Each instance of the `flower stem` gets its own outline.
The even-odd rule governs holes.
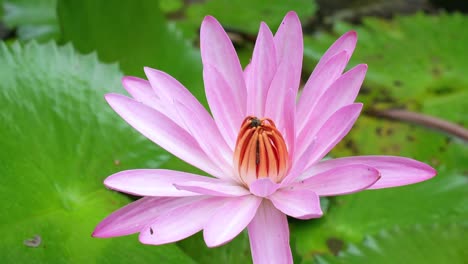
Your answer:
[[[435,129],[439,130],[446,133],[460,138],[465,141],[468,141],[468,129],[460,125],[438,118],[420,113],[412,112],[405,110],[394,109],[384,110],[379,110],[373,109],[367,113],[373,117],[374,116],[406,122],[416,124]]]

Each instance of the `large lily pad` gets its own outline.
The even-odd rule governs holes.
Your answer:
[[[369,69],[365,83],[365,88],[361,93],[361,101],[375,103],[403,103],[415,109],[426,99],[435,97],[440,98],[454,93],[466,91],[468,80],[466,73],[466,65],[467,55],[465,45],[468,41],[468,33],[465,29],[468,25],[468,17],[457,13],[432,16],[421,14],[398,17],[392,20],[384,20],[376,18],[368,18],[363,20],[363,25],[355,26],[344,23],[337,23],[332,34],[320,33],[305,39],[305,51],[306,61],[305,66],[310,70],[326,49],[338,36],[349,30],[357,30],[359,38],[357,49],[351,60],[350,66],[359,63],[368,63]],[[458,105],[462,103],[457,101]]]
[[[197,35],[197,31],[204,16],[209,15],[215,16],[228,30],[243,34],[249,34],[255,36],[259,28],[260,22],[265,21],[274,31],[279,26],[285,14],[289,11],[296,11],[302,22],[312,18],[317,9],[315,1],[309,0],[286,1],[278,0],[271,1],[265,0],[235,0],[231,1],[225,0],[206,0],[208,1],[196,2],[189,5],[186,9],[181,11],[185,15],[177,21],[178,26],[182,28],[186,36],[192,39]]]
[[[315,254],[340,251],[329,244],[333,241],[341,241],[341,243],[354,242],[359,242],[367,235],[374,234],[383,229],[391,228],[396,225],[406,227],[418,224],[427,225],[436,222],[443,224],[466,222],[468,215],[466,205],[468,201],[467,190],[468,183],[467,178],[459,175],[450,175],[450,177],[441,176],[430,181],[416,185],[391,189],[366,191],[352,195],[337,197],[331,200],[331,204],[326,215],[321,219],[313,221],[294,221],[293,225],[298,251],[305,256],[311,257]]]
[[[408,228],[403,228],[395,227],[391,229],[380,231],[377,235],[366,237],[363,243],[350,245],[338,258],[323,257],[318,257],[318,264],[337,263],[344,263],[348,264],[361,263],[397,263],[427,264],[432,263],[436,264],[443,263],[447,263],[460,264],[465,263],[468,258],[468,252],[466,251],[465,236],[468,231],[468,225],[446,224],[448,225],[433,224],[426,226],[416,226]],[[443,247],[440,245],[449,245]]]
[[[160,10],[158,1],[147,0],[141,1],[124,0],[119,2],[86,0],[81,1],[67,0],[59,0],[58,5],[58,13],[64,41],[71,41],[80,52],[85,53],[97,51],[99,58],[106,62],[118,62],[126,75],[143,76],[143,67],[147,66],[167,72],[183,83],[201,101],[205,100],[202,82],[201,59],[198,51],[186,41],[182,37],[175,27],[169,26]]]
[[[15,44],[9,46],[0,43],[0,97],[2,104],[0,115],[0,143],[2,147],[0,162],[0,194],[2,215],[0,225],[1,236],[0,251],[3,263],[80,263],[96,261],[100,263],[141,262],[186,263],[192,262],[177,246],[147,247],[141,245],[134,236],[112,239],[91,239],[93,227],[109,213],[130,201],[127,197],[104,188],[102,182],[107,175],[127,168],[157,167],[166,162],[169,156],[163,151],[134,131],[110,110],[103,98],[104,93],[111,91],[121,91],[119,82],[121,75],[116,65],[104,65],[98,62],[95,55],[83,56],[76,54],[70,45],[58,48],[55,44],[39,45],[33,42],[25,45]],[[37,235],[36,240],[23,242]]]
[[[326,215],[320,220],[305,222],[295,221],[293,225],[298,250],[306,260],[311,260],[313,255],[336,253],[343,250],[342,246],[351,242],[358,243],[368,235],[376,235],[381,229],[391,229],[395,224],[405,229],[418,225],[426,226],[438,221],[442,225],[455,224],[455,228],[459,228],[468,218],[468,209],[466,205],[468,198],[466,172],[468,168],[468,147],[466,143],[446,133],[399,121],[383,120],[366,113],[360,117],[348,136],[332,151],[331,156],[338,157],[356,155],[394,155],[411,157],[430,164],[438,170],[438,176],[430,181],[414,185],[391,189],[369,191],[330,199],[330,206]],[[468,20],[463,16],[456,14],[433,17],[420,14],[409,17],[398,17],[391,21],[387,21],[371,18],[364,21],[364,25],[354,27],[359,36],[358,47],[350,64],[369,63],[369,72],[358,100],[364,102],[367,109],[384,110],[388,108],[402,107],[410,110],[432,115],[461,124],[466,124],[466,89],[468,82],[463,69],[464,60],[460,46],[468,37],[462,29],[466,27]],[[339,23],[332,34],[319,34],[313,39],[309,37],[306,41],[306,67],[312,67],[319,57],[339,34],[351,29],[351,25]],[[398,258],[404,257],[404,250],[400,253],[381,247],[381,254]],[[449,250],[450,244],[440,244],[440,251],[444,252]],[[404,234],[395,237],[395,241],[408,239]],[[437,55],[437,60],[430,59]],[[456,232],[464,232],[461,228]]]

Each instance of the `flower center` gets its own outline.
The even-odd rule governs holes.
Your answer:
[[[234,164],[235,168],[239,174],[242,181],[247,186],[257,179],[264,178],[269,178],[274,182],[279,183],[285,176],[288,164],[288,153],[284,139],[272,120],[268,118],[259,119],[253,116],[248,116],[242,123],[236,144],[234,155]]]

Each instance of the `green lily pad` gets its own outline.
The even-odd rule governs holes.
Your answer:
[[[9,28],[17,28],[17,35],[20,40],[28,40],[35,39],[38,41],[45,41],[59,37],[59,29],[55,7],[56,7],[56,0],[5,0],[1,3],[4,10],[3,20]]]
[[[467,191],[468,179],[460,175],[452,175],[445,177],[439,176],[429,181],[415,185],[396,188],[366,191],[351,195],[337,197],[331,200],[330,208],[323,218],[312,221],[293,221],[294,235],[297,241],[297,249],[302,255],[310,257],[318,253],[332,253],[333,249],[329,244],[331,240],[338,240],[346,242],[359,242],[367,235],[374,234],[383,229],[387,229],[397,225],[405,227],[417,224],[425,225],[437,222],[444,224],[465,222],[468,216],[468,209],[466,205],[468,201]],[[447,245],[441,245],[442,248]]]
[[[468,219],[468,200],[466,171],[468,167],[468,146],[464,143],[446,136],[439,132],[416,126],[388,120],[379,120],[371,117],[361,116],[353,130],[331,153],[336,157],[369,154],[382,154],[407,156],[427,162],[436,167],[438,171],[438,176],[432,180],[414,185],[389,189],[367,191],[355,194],[332,198],[328,211],[322,219],[305,222],[295,221],[293,224],[298,250],[302,255],[310,257],[315,254],[334,251],[330,243],[337,240],[343,243],[361,241],[364,236],[374,234],[383,228],[390,228],[394,225],[405,227],[417,224],[429,224],[435,221],[446,223],[460,223]],[[451,246],[441,244],[441,250]]]
[[[0,115],[0,145],[2,149],[0,161],[0,193],[2,217],[0,221],[1,240],[0,251],[3,263],[80,263],[91,262],[108,263],[133,262],[192,263],[191,259],[176,246],[149,247],[141,245],[135,236],[110,239],[91,239],[92,230],[107,214],[130,202],[129,198],[106,189],[101,182],[107,176],[123,169],[157,167],[168,161],[168,154],[133,130],[113,112],[103,99],[104,94],[111,91],[122,91],[120,83],[121,74],[116,65],[105,65],[98,62],[95,55],[77,55],[70,45],[59,47],[52,43],[42,45],[32,42],[25,45],[15,43],[10,46],[0,43],[0,97],[2,104]]]
[[[365,102],[365,108],[370,109],[403,108],[444,119],[464,126],[468,125],[468,118],[466,114],[468,95],[468,80],[463,67],[467,53],[462,50],[460,42],[468,41],[468,35],[462,28],[468,25],[468,17],[457,14],[450,15],[430,16],[419,14],[413,16],[399,17],[391,21],[369,18],[364,21],[364,25],[355,27],[359,37],[357,49],[350,64],[369,63],[369,71],[357,101]],[[386,120],[368,115],[360,117],[348,136],[331,153],[336,156],[384,154],[389,155],[401,155],[419,159],[445,171],[466,172],[468,168],[468,145],[442,131],[438,131],[417,125],[396,121]],[[332,35],[322,35],[314,42],[308,42],[306,49],[308,58],[315,57],[320,45],[332,41]],[[351,29],[350,25],[339,23],[334,30],[339,34]],[[432,71],[436,66],[441,70],[438,75]],[[430,59],[435,54],[439,57],[436,61]]]
[[[178,244],[184,251],[188,255],[197,261],[197,263],[219,263],[232,264],[243,263],[247,264],[252,262],[250,247],[248,236],[246,231],[244,231],[233,240],[227,244],[216,248],[209,248],[205,246],[202,233],[199,233],[191,237],[181,241]]]
[[[426,226],[416,226],[408,228],[403,228],[395,227],[391,229],[380,231],[377,235],[368,237],[360,244],[351,244],[344,252],[340,253],[338,257],[317,257],[317,264],[345,263],[347,264],[362,263],[395,263],[432,264],[447,263],[460,264],[465,263],[468,258],[468,254],[466,250],[466,234],[468,231],[468,225],[447,224],[447,225],[434,224]],[[441,245],[447,245],[442,248]]]
[[[170,13],[175,12],[183,8],[184,6],[184,1],[182,0],[159,0],[161,11],[163,11],[165,13]]]
[[[305,37],[305,54],[306,60],[305,67],[311,70],[320,57],[330,44],[340,35],[349,30],[357,30],[359,39],[356,50],[349,65],[355,65],[359,63],[367,63],[369,67],[365,82],[365,87],[359,96],[364,103],[382,104],[389,103],[404,104],[411,109],[419,109],[421,103],[429,98],[447,96],[454,93],[466,91],[468,84],[468,77],[466,73],[466,62],[468,58],[465,45],[468,41],[468,33],[465,29],[468,25],[468,17],[461,14],[454,13],[431,16],[420,14],[396,17],[392,20],[384,20],[376,18],[366,18],[359,27],[344,23],[337,23],[332,34],[324,33],[317,34],[313,37]]]
[[[198,29],[203,18],[207,15],[211,15],[217,18],[224,27],[230,30],[244,34],[250,34],[255,36],[258,32],[260,24],[263,21],[267,23],[273,31],[277,29],[287,11],[296,11],[301,20],[305,22],[315,14],[317,7],[315,1],[309,0],[286,1],[276,0],[272,1],[264,0],[235,0],[231,1],[225,0],[208,0],[201,2],[195,2],[189,5],[186,9],[182,18],[177,21],[177,25],[182,29],[187,37],[194,39],[198,33]]]
[[[85,0],[81,1],[67,0],[58,0],[58,7],[59,20],[62,31],[63,40],[72,42],[75,48],[82,53],[97,51],[99,58],[106,62],[118,62],[121,68],[125,74],[136,76],[144,76],[143,67],[147,66],[167,72],[183,83],[199,100],[205,102],[202,78],[202,69],[199,51],[187,42],[176,28],[169,26],[160,10],[158,1],[147,0],[141,1],[123,0],[117,4],[109,1],[103,1]]]
[[[417,125],[374,117],[366,110],[346,137],[330,154],[334,157],[361,155],[394,155],[411,157],[430,164],[438,170],[438,176],[430,181],[414,185],[389,189],[368,191],[330,199],[329,209],[322,219],[306,222],[294,221],[293,226],[298,251],[306,260],[311,261],[313,255],[322,254],[331,255],[339,245],[343,246],[351,242],[358,243],[368,235],[375,236],[381,229],[391,229],[395,224],[403,228],[410,228],[416,225],[429,225],[435,222],[443,225],[464,223],[468,216],[468,209],[466,205],[468,200],[466,172],[468,168],[468,144],[451,135]],[[318,34],[314,38],[308,37],[305,44],[306,68],[311,69],[321,55],[337,36],[351,29],[357,30],[359,38],[358,45],[350,64],[369,63],[369,72],[357,101],[364,102],[366,109],[382,109],[400,107],[445,119],[463,125],[467,125],[466,106],[468,79],[463,69],[466,54],[461,47],[468,37],[465,30],[468,20],[459,14],[435,16],[418,15],[406,17],[397,17],[391,21],[372,18],[365,19],[362,26],[353,26],[343,23],[337,23],[333,34]],[[440,243],[440,251],[448,250],[451,245]],[[381,247],[382,255],[393,254],[391,250]],[[405,233],[394,238],[405,242]],[[381,263],[376,260],[369,263]]]

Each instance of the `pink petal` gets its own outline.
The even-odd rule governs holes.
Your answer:
[[[267,94],[276,71],[277,65],[276,63],[275,50],[272,33],[266,24],[262,22],[260,28],[258,36],[255,45],[252,59],[250,64],[248,77],[245,81],[247,86],[247,115],[251,115],[259,117],[264,117],[265,105]]]
[[[290,86],[292,79],[293,73],[291,65],[290,65],[284,63],[279,65],[278,69],[278,73],[274,76],[274,80],[272,81],[271,86],[268,92],[265,110],[265,115],[273,120],[280,131],[283,131],[285,126],[284,114],[285,98]]]
[[[181,122],[180,115],[176,111],[173,106],[173,98],[177,98],[190,105],[199,103],[187,90],[183,85],[171,76],[164,72],[147,67],[145,67],[144,70],[146,75],[148,79],[154,94],[160,98],[158,105],[150,105],[155,109],[162,113],[175,122],[181,127],[187,130],[187,128]],[[144,102],[148,100],[147,98],[143,103],[148,104]]]
[[[225,142],[221,136],[217,127],[213,119],[203,105],[179,82],[171,76],[161,71],[145,67],[145,72],[154,90],[161,95],[161,100],[165,105],[165,111],[173,112],[169,116],[183,127],[192,134],[197,141],[202,144],[202,148],[206,148],[210,144],[217,146],[221,153],[226,153],[229,149]],[[195,129],[206,136],[200,138],[199,134],[194,133]],[[213,150],[210,148],[204,149],[208,153]],[[177,105],[183,105],[182,109]],[[195,117],[197,120],[193,120]]]
[[[201,26],[200,33],[200,47],[204,68],[208,65],[215,68],[220,75],[221,79],[225,81],[225,85],[220,86],[209,85],[212,81],[207,82],[208,75],[204,73],[205,87],[206,93],[216,93],[209,90],[222,90],[217,92],[223,94],[225,98],[230,98],[231,104],[235,106],[236,111],[232,111],[237,113],[236,117],[233,121],[236,125],[236,129],[239,129],[242,120],[246,115],[246,89],[241,66],[235,50],[232,43],[224,30],[216,19],[210,16],[206,16]],[[212,112],[216,112],[217,105],[212,105],[208,97],[208,100]]]
[[[296,127],[295,123],[296,105],[296,97],[293,90],[289,89],[286,94],[285,98],[284,111],[284,130],[283,135],[285,139],[288,149],[288,153],[289,159],[291,162],[294,158],[294,155],[296,155],[296,148],[295,150],[296,142]]]
[[[188,107],[184,104],[175,101],[174,106],[178,113],[188,132],[193,136],[207,156],[211,159],[211,161],[217,165],[219,169],[223,171],[223,174],[218,176],[221,178],[240,181],[237,176],[234,176],[232,172],[233,171],[232,162],[233,153],[230,149],[221,135],[214,121],[204,108],[200,111]]]
[[[124,86],[134,99],[147,105],[164,114],[170,119],[174,120],[180,126],[190,133],[210,159],[214,163],[223,171],[226,178],[230,178],[232,169],[232,153],[222,137],[214,121],[207,111],[187,89],[175,79],[163,72],[149,68],[144,68],[147,74],[154,85],[156,91],[163,97],[163,101],[159,99],[149,82],[140,78],[132,77],[126,77],[122,80]]]
[[[311,165],[322,159],[326,155],[350,130],[359,116],[361,110],[363,105],[360,103],[356,103],[343,107],[334,113],[325,123],[320,129],[317,134],[315,140],[315,147],[309,157],[303,157],[309,160],[307,168]]]
[[[234,100],[242,98],[245,94],[245,83],[242,74],[242,69],[240,63],[233,45],[227,34],[219,23],[214,17],[206,16],[202,23],[200,31],[200,46],[203,65],[210,65],[216,68],[221,74],[226,81],[235,97],[232,99]],[[239,100],[241,103],[243,100]]]
[[[177,171],[158,169],[138,169],[136,170],[130,170],[119,172],[110,176],[105,179],[104,183],[108,188],[134,195],[141,196],[170,196],[174,197],[183,196],[194,196],[199,194],[193,192],[178,190],[173,184],[183,183],[187,181],[210,182],[216,182],[220,180],[193,174]]]
[[[278,66],[278,70],[271,84],[266,101],[265,114],[264,116],[271,118],[275,123],[278,129],[284,137],[287,145],[290,156],[294,154],[295,132],[295,101],[296,103],[294,92],[291,88],[291,82],[293,82],[293,71],[291,66],[284,63]]]
[[[380,174],[379,171],[367,165],[357,164],[351,164],[349,165],[345,165],[334,167],[328,166],[328,170],[320,172],[319,174],[310,175],[309,171],[302,180],[292,185],[298,188],[306,188],[313,191],[320,196],[330,196],[347,194],[357,192],[365,189],[377,182],[380,178]],[[313,168],[310,173],[314,173]]]
[[[274,41],[276,50],[276,59],[278,65],[282,64],[291,66],[292,75],[291,77],[291,81],[288,88],[292,89],[295,98],[299,87],[302,68],[303,50],[303,40],[301,23],[296,13],[294,12],[288,12],[279,27],[274,37]],[[279,72],[284,69],[278,69]]]
[[[306,148],[310,144],[318,130],[321,128],[325,121],[329,119],[332,114],[342,107],[353,103],[358,93],[365,76],[367,69],[367,65],[361,64],[348,71],[332,84],[330,88],[321,96],[316,106],[311,110],[307,120],[303,121],[306,125],[299,133],[299,137],[301,141],[297,150],[298,154],[296,155],[301,155]]]
[[[311,168],[311,171],[318,172],[324,171],[336,167],[353,165],[354,164],[365,164],[378,170],[381,177],[377,182],[367,189],[376,189],[400,186],[411,184],[427,180],[433,177],[437,174],[436,170],[426,164],[406,157],[386,156],[356,156],[354,157],[350,157],[327,160],[321,162],[315,165]]]
[[[328,62],[331,58],[337,54],[343,52],[341,51],[346,51],[349,55],[350,58],[353,53],[357,42],[357,33],[354,31],[349,31],[336,40],[325,53],[320,60],[315,69],[314,72],[320,70],[321,67]]]
[[[244,80],[248,80],[246,79],[250,78],[251,71],[250,62],[249,65],[248,63],[244,69],[243,76],[244,76]]]
[[[203,194],[211,196],[217,196],[230,197],[243,196],[251,193],[244,187],[237,184],[219,180],[215,180],[213,181],[194,181],[180,182],[175,184],[175,187],[180,190],[184,190],[193,193]]]
[[[122,79],[123,85],[128,92],[135,100],[144,104],[158,111],[166,116],[170,119],[176,121],[183,129],[187,130],[185,126],[181,125],[180,119],[178,114],[174,111],[173,107],[169,105],[167,99],[163,100],[160,99],[153,89],[149,81],[135,77],[127,76]]]
[[[301,175],[309,164],[309,157],[314,153],[315,149],[315,142],[317,141],[313,141],[304,152],[301,157],[296,156],[294,157],[295,159],[293,163],[294,165],[289,171],[287,176],[282,180],[281,185],[282,187],[288,185]]]
[[[183,206],[178,207],[164,214],[159,215],[154,221],[149,224],[140,232],[139,239],[141,243],[155,245],[159,245],[178,241],[194,234],[201,230],[214,212],[223,204],[224,200],[219,198],[205,198]]]
[[[290,216],[301,219],[306,219],[317,218],[321,217],[323,213],[320,207],[320,200],[318,195],[314,191],[305,189],[298,189],[292,186],[279,190],[269,197],[273,204],[277,209]]]
[[[346,66],[355,48],[357,40],[357,35],[355,31],[350,31],[341,36],[325,53],[322,57],[309,78],[305,86],[298,104],[298,121],[300,122],[305,121],[297,125],[300,131],[304,128],[306,121],[310,119],[307,115],[311,112],[311,108],[315,106],[321,96],[340,75]]]
[[[275,192],[280,186],[280,185],[273,182],[268,178],[263,178],[252,182],[249,187],[251,193],[259,197],[267,197]]]
[[[248,230],[253,261],[256,264],[269,264],[274,263],[289,264],[293,263],[292,255],[289,243],[289,229],[286,215],[274,207],[270,201],[264,199],[251,223],[248,226]]]
[[[191,135],[167,117],[158,111],[134,100],[124,96],[116,94],[107,94],[106,99],[113,109],[128,123],[145,136],[171,153],[190,164],[201,169],[210,174],[216,176],[223,174],[219,170],[206,155]]]
[[[298,126],[301,130],[310,118],[311,111],[320,100],[319,99],[323,94],[341,75],[349,59],[349,55],[346,51],[342,51],[331,58],[319,69],[315,69],[316,74],[311,75],[304,87],[298,102],[297,109],[298,113],[297,116]]]
[[[131,96],[137,101],[144,103],[144,104],[156,109],[161,109],[161,103],[159,98],[153,90],[149,82],[146,80],[140,78],[129,76],[127,76],[122,79],[122,83],[124,87]]]
[[[173,106],[174,102],[179,102],[186,106],[189,109],[197,113],[198,115],[210,118],[209,114],[202,104],[192,95],[190,91],[186,88],[177,80],[168,74],[164,72],[154,69],[148,67],[144,67],[145,73],[155,93],[159,96],[162,101],[166,103],[168,107]]]
[[[198,199],[193,197],[172,198],[164,197],[144,197],[114,212],[103,220],[95,229],[92,235],[94,237],[99,237],[103,238],[121,236],[132,234],[140,231],[150,222],[160,215],[176,208],[182,206],[192,203]]]
[[[231,150],[233,150],[236,142],[238,132],[239,132],[243,119],[246,117],[245,110],[232,99],[232,93],[226,92],[228,85],[218,71],[213,67],[208,65],[204,65],[203,73],[204,77],[206,96],[215,121],[221,133]]]
[[[204,239],[208,247],[214,247],[222,245],[236,237],[242,230],[244,230],[254,217],[262,199],[251,195],[241,197],[233,198],[226,201],[222,207],[216,210],[216,212],[210,218],[204,228]]]

